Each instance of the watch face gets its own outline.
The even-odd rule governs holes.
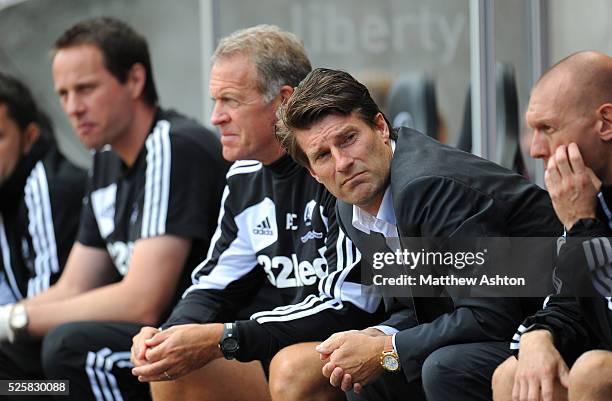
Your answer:
[[[27,326],[28,322],[27,313],[23,305],[19,304],[14,307],[10,319],[10,325],[13,330],[22,330]]]
[[[234,351],[238,349],[238,342],[235,338],[231,337],[225,338],[222,345],[223,351],[228,351],[230,352]]]
[[[399,369],[399,364],[398,359],[391,355],[385,355],[383,358],[382,363],[384,368],[389,371],[395,371]]]

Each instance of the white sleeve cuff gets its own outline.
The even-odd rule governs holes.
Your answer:
[[[370,327],[376,329],[382,332],[386,335],[393,335],[399,331],[395,328],[390,326],[382,325],[378,325],[376,326]]]

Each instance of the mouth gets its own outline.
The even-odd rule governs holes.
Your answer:
[[[342,180],[341,186],[344,186],[365,173],[365,171],[363,171],[358,173],[357,173],[349,177],[343,181]]]
[[[240,137],[236,134],[224,132],[221,132],[221,141],[222,145],[228,145],[233,144],[239,141]]]
[[[78,123],[76,127],[76,130],[79,134],[84,135],[92,131],[96,124],[87,122],[88,123]]]

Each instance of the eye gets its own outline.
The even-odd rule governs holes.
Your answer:
[[[238,108],[241,104],[241,103],[238,99],[231,97],[227,97],[225,96],[218,99],[218,101],[223,105],[230,108]]]
[[[328,157],[330,153],[329,151],[324,151],[317,153],[315,157],[315,161],[321,161]]]
[[[79,85],[76,89],[77,92],[81,94],[87,94],[91,92],[95,89],[96,85],[94,84],[82,84],[84,85]]]
[[[355,140],[357,135],[355,134],[357,133],[349,133],[344,136],[342,144],[344,146],[352,144]]]
[[[547,124],[544,124],[539,127],[539,130],[543,132],[543,133],[550,134],[554,131],[554,128],[551,126]]]

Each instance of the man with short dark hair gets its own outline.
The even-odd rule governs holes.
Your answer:
[[[148,386],[138,383],[130,373],[129,351],[132,337],[145,324],[156,325],[163,321],[188,283],[191,268],[201,259],[213,232],[226,169],[218,139],[199,124],[174,112],[161,109],[158,104],[146,40],[123,22],[110,18],[96,18],[78,23],[63,33],[54,45],[52,67],[55,86],[62,105],[78,137],[85,146],[95,151],[77,241],[72,249],[64,272],[57,283],[37,296],[0,310],[0,339],[17,338],[15,345],[3,344],[0,348],[0,376],[4,379],[27,378],[69,379],[70,397],[77,400],[126,399],[148,399]],[[28,359],[21,351],[27,339],[42,339],[42,352]]]
[[[494,236],[552,236],[561,232],[546,193],[521,177],[490,162],[441,144],[422,134],[406,128],[394,132],[365,87],[346,72],[316,68],[296,89],[287,103],[282,108],[279,135],[285,148],[308,168],[313,176],[338,198],[339,226],[355,243],[367,260],[372,260],[371,249],[382,233],[387,247],[401,246],[397,237],[452,238]],[[530,302],[505,298],[429,298],[384,296],[388,320],[373,328],[334,334],[316,348],[327,362],[322,371],[332,384],[348,392],[349,399],[386,400],[481,400],[490,400],[490,380],[495,366],[509,354],[506,338],[512,335],[512,326],[533,308]]]
[[[552,198],[554,208],[566,231],[566,241],[560,252],[556,275],[558,294],[549,298],[544,308],[524,321],[513,339],[512,348],[519,349],[517,357],[511,356],[496,370],[493,382],[494,399],[498,401],[555,400],[579,400],[602,401],[612,399],[612,259],[610,241],[612,234],[612,187],[612,60],[609,56],[594,52],[578,52],[558,62],[541,77],[533,89],[526,116],[527,123],[533,130],[531,157],[542,159],[546,168],[545,181]]]
[[[85,188],[86,172],[67,161],[57,148],[51,124],[47,117],[38,107],[27,87],[14,77],[0,73],[0,305],[14,303],[42,292],[55,282],[60,275],[77,232],[81,203]]]

